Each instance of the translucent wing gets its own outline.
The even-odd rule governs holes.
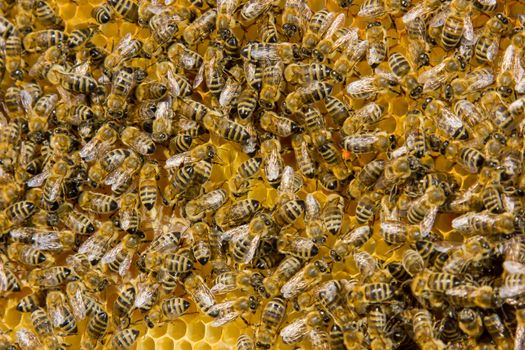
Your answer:
[[[234,237],[238,236],[242,236],[248,234],[249,226],[249,224],[243,224],[245,225],[238,226],[234,228],[228,230],[224,232],[220,235],[222,241],[231,241]]]
[[[189,152],[184,152],[173,156],[167,159],[165,164],[165,168],[167,169],[172,168],[177,168],[181,166],[181,165],[185,163],[197,161],[198,159],[192,157],[190,152],[188,151]]]
[[[307,221],[314,220],[319,218],[321,213],[321,208],[320,204],[312,193],[308,193],[306,196],[305,201],[305,220]]]
[[[434,207],[430,209],[430,210],[424,217],[420,224],[420,231],[423,236],[424,236],[431,232],[432,228],[433,228],[438,211],[438,207]]]
[[[282,193],[293,194],[294,192],[294,179],[295,173],[292,167],[288,166],[285,166],[285,167],[282,174],[281,182],[279,186],[279,191]]]
[[[275,150],[272,150],[266,163],[264,168],[266,177],[267,177],[268,181],[273,181],[278,179],[281,174],[282,170],[282,160],[278,151],[274,149]]]
[[[140,309],[146,307],[154,297],[158,290],[159,285],[156,282],[155,284],[145,285],[141,286],[141,288],[138,288],[136,297],[134,301],[134,307],[138,309]]]
[[[342,13],[340,13],[331,23],[329,27],[327,28],[326,32],[325,37],[330,38],[331,38],[334,33],[338,30],[345,21],[346,16]]]
[[[5,271],[3,262],[0,262],[0,292],[4,292],[7,291],[8,287],[8,280]]]
[[[450,10],[449,6],[445,6],[441,8],[441,10],[430,20],[429,25],[431,27],[440,27],[444,25],[446,19],[450,12]]]
[[[172,95],[174,97],[180,96],[181,90],[181,88],[178,82],[176,76],[175,78],[175,73],[170,69],[167,73],[167,80],[169,84],[171,89]]]
[[[289,299],[293,298],[303,291],[308,287],[309,283],[305,278],[303,269],[297,273],[288,281],[284,284],[280,290],[285,299]]]
[[[340,48],[345,49],[356,43],[358,39],[358,29],[354,27],[351,27],[349,31],[347,33],[340,37],[335,40],[333,44],[333,49],[336,50]]]
[[[357,14],[358,17],[378,17],[385,13],[385,6],[384,1],[365,1],[361,6],[359,11]]]
[[[503,266],[504,269],[507,273],[512,274],[525,274],[525,264],[523,264],[517,261],[513,261],[507,260],[508,261],[504,261]]]
[[[426,6],[424,2],[421,2],[416,5],[403,15],[402,20],[405,25],[419,18],[423,18],[426,14],[430,13],[432,10],[430,7]]]
[[[280,336],[282,337],[283,343],[287,344],[291,344],[296,343],[302,340],[306,334],[308,330],[305,317],[302,317],[295,320],[286,326],[281,329]]]
[[[123,277],[128,272],[131,265],[132,259],[132,254],[131,252],[127,252],[124,259],[121,263],[119,267],[119,275]]]
[[[134,210],[132,209],[125,210],[121,209],[119,215],[120,222],[120,226],[123,230],[127,231],[131,226],[132,220],[135,215],[134,214]]]
[[[86,306],[84,299],[83,291],[79,288],[75,288],[77,289],[72,294],[68,294],[69,300],[69,302],[72,308],[72,310],[76,318],[80,320],[83,320],[86,316],[87,311]]]
[[[32,188],[37,187],[41,187],[46,179],[49,177],[50,173],[51,172],[47,169],[46,168],[43,172],[37,175],[36,175],[27,181],[27,186]]]
[[[468,41],[473,41],[474,39],[474,30],[470,15],[466,15],[468,16],[465,16],[464,26],[464,30],[463,35]]]
[[[234,284],[230,284],[220,283],[221,282],[214,284],[210,290],[215,295],[220,295],[228,293],[237,289],[236,285]]]
[[[335,18],[336,20],[336,14],[332,12],[330,12],[327,17],[325,21],[319,29],[318,31],[318,35],[321,36],[330,28],[334,20]],[[341,23],[344,22],[344,13],[343,15],[342,13],[338,15],[338,18],[341,18],[342,15],[342,18]]]
[[[132,34],[130,33],[126,33],[120,40],[116,47],[115,46],[114,50],[122,55],[126,54],[130,49],[130,48],[132,41]]]
[[[32,241],[32,246],[40,250],[53,251],[59,251],[63,249],[63,245],[59,238],[57,231],[46,231],[42,232],[38,232],[33,234]]]
[[[71,72],[75,74],[82,75],[86,75],[89,71],[89,60],[85,60],[87,61],[77,63],[72,69]]]
[[[358,96],[362,94],[374,94],[377,90],[374,84],[374,77],[370,76],[355,81],[348,84],[346,88],[346,92],[352,97]]]
[[[239,94],[241,90],[241,87],[239,83],[234,79],[230,77],[229,77],[223,89],[220,94],[219,99],[219,104],[223,107],[231,106],[236,99]]]
[[[235,302],[233,301],[227,301],[222,303],[214,305],[211,310],[218,311],[218,316],[212,321],[211,325],[214,327],[220,327],[238,318],[239,314],[233,307]]]
[[[28,91],[24,90],[21,90],[20,92],[20,96],[23,109],[25,110],[26,114],[30,113],[33,109],[32,110],[33,99],[31,95]]]
[[[104,254],[101,260],[102,263],[107,264],[114,262],[116,258],[124,248],[124,245],[121,241],[119,244],[114,247]]]
[[[503,72],[510,71],[514,65],[515,55],[516,50],[514,45],[510,44],[511,45],[508,45],[501,60],[500,67],[500,72]]]
[[[487,58],[489,61],[493,61],[496,57],[498,52],[499,46],[499,41],[496,40],[492,42],[487,49]]]

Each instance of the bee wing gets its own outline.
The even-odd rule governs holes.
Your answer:
[[[511,45],[508,45],[501,60],[500,65],[500,72],[502,73],[508,71],[510,71],[514,65],[516,50],[514,45],[510,44]]]
[[[524,71],[524,66],[525,66],[522,58],[519,54],[514,61],[514,63],[512,69],[513,74],[514,78],[517,83],[518,84],[522,82],[524,77],[525,69]]]
[[[512,286],[501,286],[499,289],[499,294],[500,298],[504,299],[516,297],[523,295],[525,292],[525,286],[521,285],[514,285]]]
[[[33,234],[32,241],[32,246],[40,250],[51,251],[59,251],[63,249],[63,245],[60,240],[57,231],[49,231],[45,232],[40,232]]]
[[[478,90],[486,87],[490,85],[494,82],[494,75],[491,71],[487,71],[487,74],[485,74],[480,78],[476,79],[469,87],[470,91]]]
[[[474,39],[474,30],[470,15],[466,15],[468,16],[465,16],[464,24],[464,28],[463,37],[464,37],[469,41],[473,41]]]
[[[372,46],[368,46],[367,53],[367,63],[371,66],[373,66],[381,62],[384,58],[384,51],[383,53],[379,46],[375,45]]]
[[[233,307],[235,302],[233,301],[227,301],[222,303],[214,305],[210,310],[218,311],[218,316],[212,321],[211,325],[214,327],[220,327],[238,318],[239,314]]]
[[[148,304],[148,303],[154,296],[158,289],[158,284],[153,284],[151,285],[145,285],[141,287],[143,288],[138,288],[135,300],[134,301],[134,307],[139,309],[143,307]]]
[[[437,14],[430,20],[429,25],[431,27],[440,27],[444,25],[445,21],[448,16],[450,12],[450,8],[447,6],[443,6]]]
[[[420,228],[421,234],[426,235],[431,232],[432,228],[433,228],[438,211],[438,207],[434,207],[429,210],[429,211],[424,217],[422,221],[420,223]]]
[[[440,112],[441,117],[438,119],[438,123],[442,123],[447,126],[453,129],[454,130],[456,130],[463,126],[461,119],[447,108],[442,106],[441,110],[441,114]]]
[[[489,46],[487,49],[487,58],[489,61],[493,61],[497,55],[499,47],[499,42],[498,40],[494,40]]]
[[[264,171],[265,169],[265,174],[268,180],[271,181],[278,179],[282,172],[282,160],[278,151],[274,149],[275,150],[272,150],[266,163],[265,164]]]
[[[32,188],[35,187],[41,187],[46,179],[49,177],[50,173],[49,169],[43,169],[45,170],[41,173],[37,175],[36,175],[27,181],[27,186]]]
[[[219,96],[219,103],[222,107],[226,107],[232,104],[235,100],[240,92],[241,87],[239,83],[234,79],[230,77],[227,80],[225,85]]]
[[[374,77],[370,76],[369,77],[365,77],[355,81],[348,84],[346,88],[346,91],[350,96],[355,95],[369,93],[375,93],[377,90],[375,86],[374,85]]]
[[[332,12],[330,12],[327,17],[325,21],[322,24],[319,29],[318,32],[319,37],[323,36],[331,26],[334,21],[336,18],[336,13]],[[344,22],[344,14],[340,13],[337,17],[339,17],[343,16],[342,21],[340,22]]]
[[[306,334],[308,330],[305,317],[302,317],[295,320],[286,326],[281,329],[280,335],[282,339],[284,344],[291,344],[296,343],[302,340]]]
[[[124,249],[124,245],[121,241],[120,243],[105,253],[101,259],[101,263],[108,264],[114,261],[119,253]]]
[[[195,161],[199,160],[193,157],[192,157],[190,152],[188,151],[189,152],[184,152],[173,156],[167,159],[165,164],[165,168],[167,169],[180,167],[182,164],[194,161]]]
[[[303,269],[297,273],[288,281],[281,287],[280,291],[284,298],[289,299],[293,298],[307,288],[309,282],[306,281]]]
[[[23,108],[26,113],[26,114],[31,113],[33,109],[32,107],[33,101],[34,103],[33,98],[29,92],[25,90],[21,90],[20,93],[20,97],[22,105]]]
[[[354,27],[351,27],[349,31],[344,35],[340,37],[335,40],[333,45],[333,49],[336,50],[340,48],[344,50],[356,43],[358,39],[358,29]]]
[[[239,1],[233,0],[218,0],[217,3],[217,9],[219,13],[223,13],[231,15],[235,9],[238,2]]]
[[[41,343],[37,337],[33,332],[26,328],[21,328],[16,331],[16,340],[19,345],[24,349],[35,349],[41,347]]]
[[[67,316],[66,311],[63,305],[51,305],[51,307],[50,308],[48,304],[48,312],[51,319],[55,328],[59,327],[65,323],[67,319]]]
[[[72,295],[68,295],[69,299],[69,302],[72,308],[72,310],[74,314],[77,319],[82,320],[85,318],[87,311],[86,305],[84,301],[83,291],[79,288],[78,287]]]
[[[86,75],[89,71],[89,60],[85,60],[87,61],[77,63],[72,69],[72,73],[80,75]]]
[[[293,194],[294,192],[294,179],[295,173],[292,167],[288,166],[286,166],[283,171],[280,185],[279,186],[279,191],[282,193],[286,193]]]
[[[7,291],[8,284],[8,280],[6,275],[3,262],[0,262],[0,291],[5,292],[3,291]]]
[[[170,87],[171,88],[172,96],[175,97],[179,96],[181,91],[181,88],[172,70],[170,69],[167,73],[167,80]]]
[[[325,38],[331,38],[334,33],[340,28],[342,24],[344,24],[346,17],[343,13],[339,13],[341,14],[337,15],[326,30]]]
[[[430,7],[426,6],[424,2],[421,2],[412,8],[402,16],[402,22],[406,25],[415,20],[419,18],[422,18],[433,10]]]
[[[512,274],[525,274],[525,264],[523,264],[517,261],[513,261],[507,260],[508,261],[504,261],[503,266],[504,269],[507,273]]]
[[[312,193],[308,193],[306,196],[305,201],[305,220],[308,221],[316,219],[320,217],[321,212],[321,208],[320,204]]]
[[[97,138],[93,137],[92,139],[85,144],[82,148],[79,153],[82,158],[86,161],[90,161],[94,159],[95,159],[97,152],[98,154],[98,149],[100,148],[100,144]]]
[[[221,233],[220,237],[222,241],[231,241],[234,237],[248,234],[249,224],[243,224],[245,225],[238,226]]]
[[[132,40],[132,34],[130,33],[126,33],[120,40],[116,47],[112,51],[117,52],[123,55],[129,52]]]
[[[441,62],[441,63],[419,74],[418,81],[420,84],[424,84],[428,82],[430,80],[435,79],[438,74],[445,68],[446,64],[446,62]]]
[[[357,14],[358,17],[378,17],[385,13],[385,6],[383,1],[366,1],[361,4],[361,6],[359,11]]]
[[[131,266],[132,258],[133,255],[132,252],[128,252],[119,267],[119,275],[123,277],[124,277],[129,270],[130,266]]]
[[[228,293],[237,289],[235,284],[215,283],[210,290],[214,295],[220,295]]]

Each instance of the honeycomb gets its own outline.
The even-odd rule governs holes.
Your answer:
[[[185,350],[232,349],[241,334],[254,335],[254,330],[260,323],[261,307],[256,313],[246,316],[245,320],[238,318],[221,327],[212,327],[212,317],[201,314],[193,302],[186,314],[176,319],[153,328],[146,327],[141,314],[137,311],[132,314],[131,325],[140,331],[139,339],[131,349],[180,349]],[[217,156],[220,166],[213,166],[210,183],[205,186],[208,191],[227,182],[232,177],[241,164],[249,158],[239,145],[212,135],[210,139],[217,147]],[[378,97],[376,102],[386,107],[385,117],[374,126],[378,129],[397,135],[399,143],[404,138],[406,113],[413,107],[413,101],[404,96],[386,94]],[[31,314],[19,312],[16,307],[20,299],[32,292],[32,286],[24,280],[23,289],[12,297],[0,299],[1,329],[14,340],[16,331],[23,328],[32,329]],[[98,26],[99,30],[91,39],[92,43],[111,51],[118,40],[129,33],[142,40],[147,40],[151,35],[149,30],[118,18],[109,23]],[[66,33],[70,33],[80,24],[93,21],[91,12],[94,7],[103,4],[100,0],[78,1],[57,0],[56,4],[60,17],[64,20]],[[320,1],[311,0],[308,4],[313,12],[326,9],[337,14],[345,14],[345,25],[357,27],[363,33],[372,20],[357,16],[363,1],[354,1],[348,8],[341,8],[340,4],[332,0]],[[400,16],[385,15],[380,18],[381,25],[387,29],[389,55],[397,52],[406,53],[407,40],[405,26]],[[384,262],[400,261],[406,248],[394,249],[384,241],[379,232],[380,221],[376,219],[373,223],[373,236],[362,248]],[[466,190],[478,180],[478,174],[471,174],[444,156],[438,155],[431,161],[435,170],[454,173],[460,180],[458,191]],[[276,207],[279,197],[279,190],[271,187],[262,179],[255,179],[246,197],[259,200],[264,208]],[[462,236],[453,230],[451,224],[454,216],[439,213],[433,228],[448,241],[462,243]],[[306,179],[297,194],[302,198],[311,192],[321,204],[325,203],[329,193],[321,188],[318,179]],[[525,2],[497,2],[497,9],[491,12],[502,12],[515,21],[521,15],[525,14]],[[334,263],[331,269],[331,278],[359,277],[358,269],[351,260],[344,263]],[[356,201],[352,200],[345,210],[341,232],[346,232],[355,226]],[[235,29],[235,33],[245,44],[259,35],[257,24],[245,28],[239,25]],[[450,53],[435,45],[429,55],[431,67],[440,64]],[[331,96],[343,98],[355,111],[364,105],[363,100],[346,98],[343,88],[337,86]],[[472,20],[475,31],[481,31],[492,14],[474,11]],[[109,287],[103,296],[106,309],[111,310],[116,297],[118,285]],[[319,256],[328,256],[337,236],[329,235],[326,243],[320,246]],[[192,97],[212,106],[213,101],[209,93],[200,89]],[[76,335],[63,337],[70,349],[80,348],[81,336]],[[163,162],[171,155],[167,147],[159,147],[152,158]],[[361,77],[373,74],[371,67],[365,62],[360,62],[356,69]],[[153,221],[145,221],[142,228],[150,240],[154,237]],[[297,344],[284,344],[280,335],[274,345],[274,349],[295,349]],[[2,1],[3,12],[16,19],[16,8],[11,8],[8,1]],[[146,59],[138,59],[133,63],[145,67],[151,76],[156,74]],[[366,155],[358,155],[353,163],[361,167],[372,159]],[[500,42],[498,58],[510,43],[509,37],[504,37]],[[300,317],[300,313],[289,310],[284,325]],[[196,273],[210,277],[209,266],[198,266]],[[197,53],[205,55],[208,39],[197,46]],[[168,212],[167,208],[159,205],[156,209],[156,215],[160,217]],[[294,229],[304,229],[305,224],[302,218],[294,224]],[[185,1],[177,0],[170,2],[177,6],[193,6]],[[28,55],[26,62],[30,66],[36,61],[37,55]],[[78,323],[80,335],[86,328],[86,320]],[[139,273],[133,265],[129,274],[135,278]],[[291,155],[285,153],[284,158],[288,163],[293,164]],[[99,349],[111,348],[110,343],[98,344]],[[314,349],[314,345],[302,341],[301,346]],[[177,296],[185,296],[184,288],[179,287]],[[64,262],[66,256],[59,256],[56,262]],[[46,85],[46,91],[54,91],[52,85]],[[10,85],[14,84],[12,80],[6,79]],[[418,2],[414,1],[411,6],[417,6]],[[470,343],[466,348],[474,348]],[[9,85],[2,88],[3,93]],[[390,3],[378,0],[378,3]]]

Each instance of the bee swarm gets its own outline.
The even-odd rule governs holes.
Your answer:
[[[519,349],[525,345],[525,225],[523,160],[525,123],[525,4],[498,0],[331,0],[321,1],[289,0],[88,0],[0,0],[0,238],[0,350],[67,349],[263,349]]]

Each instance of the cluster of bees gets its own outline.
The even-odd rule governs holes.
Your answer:
[[[79,336],[81,349],[131,349],[144,333],[143,329],[159,327],[195,310],[216,328],[239,323],[243,328],[236,345],[238,350],[307,346],[316,349],[522,349],[525,342],[525,228],[523,154],[525,95],[525,17],[513,15],[497,0],[366,0],[361,3],[308,4],[303,0],[193,0],[187,1],[109,0],[91,9],[91,22],[72,27],[62,19],[58,4],[51,0],[4,0],[0,2],[0,72],[2,76],[0,147],[0,297],[17,302],[16,311],[28,315],[31,324],[0,334],[0,350],[68,349],[68,340]],[[113,22],[132,25],[138,32],[122,34],[113,41],[103,35]],[[117,290],[110,302],[108,290]]]

